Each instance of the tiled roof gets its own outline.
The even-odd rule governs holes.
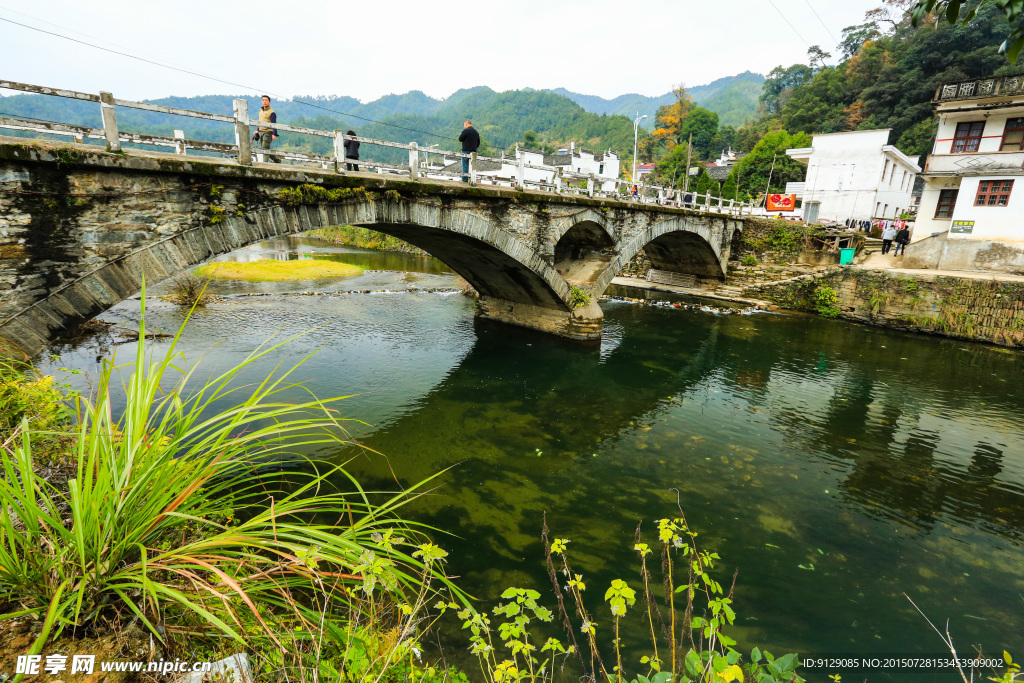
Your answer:
[[[724,181],[728,176],[732,169],[728,166],[715,166],[707,168],[708,173],[713,180]]]
[[[476,171],[481,172],[496,171],[501,170],[502,164],[498,162],[483,160],[477,160]],[[454,163],[449,164],[442,169],[442,172],[449,173],[453,173],[462,174],[462,165],[461,160]],[[509,162],[514,165],[516,160]]]

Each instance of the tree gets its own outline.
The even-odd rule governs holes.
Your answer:
[[[532,129],[524,132],[522,141],[524,146],[531,149],[537,149],[539,145],[539,141],[536,132]]]
[[[688,114],[679,131],[679,137],[681,141],[689,140],[689,134],[693,134],[693,150],[702,159],[706,160],[710,158],[718,128],[718,114],[701,107],[694,107]]]
[[[698,177],[694,191],[696,195],[704,195],[709,192],[709,191],[713,182],[706,168],[704,168]],[[703,200],[698,199],[697,202],[699,204],[703,203]]]
[[[721,192],[720,196],[726,199],[737,199],[738,189],[736,178],[736,170],[731,170],[721,188]]]
[[[826,52],[817,45],[809,47],[807,52],[809,65],[813,68],[821,69],[825,67],[825,60],[831,57],[831,53]]]
[[[676,100],[672,104],[660,106],[656,112],[655,127],[652,136],[658,141],[663,144],[666,150],[671,151],[673,147],[685,141],[687,136],[681,135],[681,129],[687,117],[694,106],[692,99],[683,85],[679,84],[673,91]]]
[[[683,143],[676,146],[656,162],[654,178],[656,182],[673,187],[681,187],[685,184],[687,159],[689,150],[687,143]]]
[[[920,0],[916,0],[911,13],[913,25],[918,26],[923,19],[934,14],[945,18],[951,24],[956,24],[963,9],[969,5],[974,5],[963,14],[962,25],[967,28],[981,9],[987,4],[988,0]],[[1002,11],[1012,28],[999,47],[999,53],[1005,53],[1010,63],[1015,63],[1024,47],[1024,25],[1015,25],[1024,14],[1024,4],[1019,0],[994,0],[994,4]]]
[[[881,36],[876,23],[872,22],[865,22],[867,23],[847,27],[842,30],[843,39],[839,46],[843,61],[848,60],[858,53],[863,46],[868,42],[876,39]]]
[[[760,101],[767,115],[777,115],[781,110],[791,90],[804,84],[811,80],[813,73],[811,68],[802,64],[795,64],[785,70],[781,65],[771,71],[763,86]]]
[[[787,182],[802,181],[806,175],[806,166],[792,159],[785,153],[787,149],[806,147],[811,145],[811,137],[805,133],[791,134],[784,130],[767,133],[756,145],[751,152],[735,164],[732,172],[737,174],[740,193],[757,197],[763,195],[771,177],[769,192],[783,192]]]

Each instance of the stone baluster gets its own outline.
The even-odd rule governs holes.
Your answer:
[[[418,145],[415,141],[410,143],[409,150],[409,159],[410,175],[411,179],[416,180],[419,178],[419,164]]]
[[[173,130],[173,136],[176,141],[174,148],[176,154],[185,155],[186,153],[186,146],[184,140],[184,132],[181,130]]]
[[[100,92],[101,108],[101,116],[104,134],[106,141],[107,150],[111,152],[120,152],[121,149],[113,95],[108,92]]]
[[[235,121],[235,133],[236,143],[238,147],[238,163],[244,166],[248,166],[252,165],[251,137],[248,119],[248,102],[244,99],[240,98],[233,101],[233,110]]]
[[[470,161],[470,182],[473,186],[477,184],[477,165],[478,157],[477,152],[471,152]]]
[[[334,152],[335,172],[341,172],[344,168],[345,158],[344,139],[345,135],[344,131],[335,128],[333,142]]]

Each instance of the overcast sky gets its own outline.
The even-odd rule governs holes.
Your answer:
[[[610,97],[632,92],[655,96],[666,92],[676,83],[699,85],[747,70],[766,74],[775,66],[804,61],[808,43],[832,52],[843,28],[862,21],[865,11],[881,4],[881,0],[645,0],[521,0],[517,2],[449,2],[445,0],[295,1],[187,0],[0,0],[0,47],[0,79],[95,92],[106,90],[126,99],[145,99],[173,95],[268,93],[279,95],[350,95],[365,102],[387,94],[419,89],[436,98],[446,97],[459,88],[486,85],[497,90],[564,87],[577,92]],[[137,61],[9,23],[17,22],[228,81],[231,85]],[[772,4],[794,25],[788,25]]]

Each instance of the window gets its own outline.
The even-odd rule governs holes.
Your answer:
[[[903,174],[900,187],[901,191],[905,189],[905,187],[908,175],[907,171],[903,171]]]
[[[951,218],[958,194],[958,190],[954,189],[945,189],[940,191],[935,214],[935,218]]]
[[[1013,180],[1002,180],[984,181],[979,182],[977,197],[976,195],[975,206],[987,206],[1004,207],[1008,205],[1008,201],[1014,182]]]
[[[600,164],[599,167],[599,175],[603,175],[604,173],[604,164]]]
[[[889,184],[891,188],[893,181],[896,168],[896,164],[894,162],[893,164],[890,171],[889,180]]]
[[[879,201],[876,205],[875,216],[879,216],[880,214],[881,208],[881,204]]]
[[[977,152],[979,147],[985,124],[984,120],[977,122],[966,122],[958,123],[956,128],[954,141],[952,147],[952,153],[971,152]]]
[[[883,212],[881,217],[884,218],[888,212],[888,205],[887,202],[884,206]]]
[[[882,173],[881,180],[884,181],[886,173],[888,172],[889,166],[890,161],[886,158]]]
[[[1019,151],[1024,150],[1024,118],[1015,118],[1007,120],[1001,145],[1000,151]]]

